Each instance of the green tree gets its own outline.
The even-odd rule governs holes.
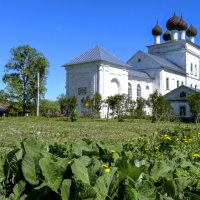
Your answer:
[[[42,99],[44,100],[41,100],[40,111],[41,115],[48,117],[52,117],[56,115],[56,112],[57,114],[60,110],[59,103],[56,101],[51,101],[46,99]]]
[[[77,100],[75,96],[68,98],[67,101],[67,113],[69,117],[70,115],[70,119],[72,123],[73,122],[77,120],[78,115],[76,110],[77,104]]]
[[[155,91],[154,93],[150,95],[147,101],[147,105],[151,108],[152,112],[152,122],[154,122],[158,121],[163,117],[168,117],[172,115],[172,112],[173,110],[170,103],[161,95],[157,92],[159,91]]]
[[[86,97],[81,99],[82,106],[84,110],[83,111],[83,115],[86,116],[90,116],[92,118],[96,117],[100,117],[100,112],[102,104],[103,103],[101,95],[99,93],[95,93],[93,97],[90,98],[89,96]]]
[[[82,113],[84,117],[91,117],[91,112],[92,102],[90,97],[88,95],[87,97],[83,97],[81,100],[82,108]]]
[[[106,102],[108,105],[109,111],[111,108],[111,114],[113,117],[116,116],[119,122],[122,121],[123,121],[123,117],[125,113],[126,109],[124,108],[126,108],[126,104],[128,96],[124,94],[120,95],[109,96],[106,101]]]
[[[4,102],[8,101],[9,97],[9,96],[4,90],[0,90],[0,102]]]
[[[58,104],[59,102],[61,114],[65,114],[66,113],[67,105],[67,98],[65,94],[60,94],[57,98]]]
[[[195,123],[199,123],[200,119],[200,93],[198,92],[194,92],[187,96],[187,99],[190,107],[190,111],[193,115],[194,117]]]
[[[11,58],[5,66],[6,72],[3,78],[4,83],[6,84],[6,88],[11,97],[13,101],[17,101],[21,105],[23,113],[30,108],[33,103],[36,108],[37,92],[37,73],[41,74],[40,75],[40,95],[43,95],[46,89],[45,86],[47,71],[49,64],[47,60],[42,53],[38,52],[35,48],[31,48],[29,45],[21,46],[11,49]]]
[[[16,102],[9,101],[10,106],[7,108],[7,111],[9,115],[14,116],[20,116],[22,112],[22,107],[18,104],[20,103]]]
[[[136,103],[135,113],[134,114],[136,118],[140,119],[144,118],[146,114],[144,110],[145,106],[146,106],[146,100],[142,98],[137,98]]]
[[[130,99],[129,97],[126,102],[126,112],[130,117],[131,118],[133,119],[134,117],[135,112],[136,102],[135,101]]]
[[[100,117],[100,109],[101,111],[103,100],[102,102],[102,97],[99,93],[95,93],[92,99],[93,103],[93,108],[92,109],[94,114],[98,117]]]

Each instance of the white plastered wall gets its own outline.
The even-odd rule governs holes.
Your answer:
[[[97,90],[98,86],[97,85],[97,63],[87,63],[89,64],[85,64],[70,66],[66,67],[67,75],[66,91],[67,97],[69,97],[76,96],[78,103],[77,109],[80,116],[82,114],[81,111],[82,111],[81,100],[83,97],[90,96],[94,95]],[[86,93],[81,93],[79,92],[82,88],[86,88]]]
[[[167,71],[163,69],[161,72],[161,76],[160,76],[162,80],[162,82],[160,92],[163,96],[164,95],[171,91],[171,90],[175,90],[173,89],[177,88],[177,81],[179,81],[179,86],[181,86],[183,81],[183,85],[187,84],[185,82],[185,76],[182,76],[178,74],[171,72]],[[169,80],[169,88],[167,91],[166,81],[167,77]]]

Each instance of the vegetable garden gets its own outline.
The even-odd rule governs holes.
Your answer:
[[[180,199],[196,200],[200,199],[200,135],[197,130],[187,127],[181,126],[160,130],[148,135],[139,135],[126,142],[116,142],[113,144],[101,141],[95,142],[85,139],[74,142],[62,144],[40,142],[39,140],[31,138],[22,140],[15,148],[0,159],[0,199],[6,199],[10,200],[21,199],[32,199],[77,200],[81,199],[86,200],[92,199],[97,200],[165,200]]]

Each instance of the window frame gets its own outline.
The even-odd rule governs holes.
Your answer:
[[[169,78],[167,76],[166,81],[166,90],[170,90],[169,85]]]
[[[137,84],[137,98],[141,98],[142,96],[142,92],[141,85],[139,84]]]

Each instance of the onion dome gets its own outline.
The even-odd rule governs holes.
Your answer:
[[[152,35],[157,36],[163,35],[162,34],[162,28],[158,25],[158,21],[156,25],[152,30]]]
[[[186,31],[188,27],[188,25],[183,19],[181,15],[181,19],[179,21],[178,26],[178,30],[181,31]]]
[[[171,40],[171,33],[168,29],[163,35],[163,40],[166,41],[167,41]]]
[[[178,30],[178,25],[180,20],[179,16],[178,18],[174,12],[174,16],[168,20],[166,25],[168,30],[172,31],[173,30]]]
[[[188,37],[193,37],[197,35],[197,30],[194,26],[190,25],[191,26],[187,29],[186,33]]]

